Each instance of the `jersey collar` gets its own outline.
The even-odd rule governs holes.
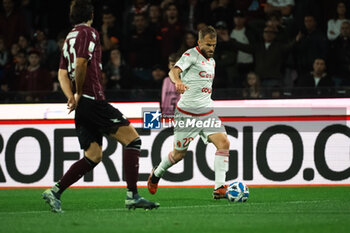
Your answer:
[[[200,47],[196,46],[197,51],[208,61],[209,61],[209,58],[205,58],[205,57],[199,49],[199,48]]]

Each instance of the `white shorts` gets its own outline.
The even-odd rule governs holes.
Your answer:
[[[209,144],[209,135],[217,133],[226,133],[225,129],[219,117],[215,114],[213,110],[205,114],[199,114],[195,115],[184,111],[180,109],[176,109],[174,115],[174,148],[177,150],[186,150],[191,142],[199,135],[205,144]]]

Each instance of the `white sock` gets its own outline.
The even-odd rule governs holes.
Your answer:
[[[158,166],[156,170],[154,171],[154,175],[157,177],[162,177],[165,172],[172,166],[176,163],[172,157],[172,153],[174,152],[171,152],[167,155],[169,156],[164,157],[161,162]]]
[[[228,171],[229,159],[229,150],[221,149],[219,150],[217,150],[215,154],[214,166],[215,174],[215,189],[216,189],[224,185],[225,185],[226,177],[226,172]]]

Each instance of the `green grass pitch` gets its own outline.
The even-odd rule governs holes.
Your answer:
[[[102,232],[136,232],[164,233],[171,232],[177,233],[188,232],[194,233],[215,232],[264,232],[268,233],[275,232],[313,232],[317,233],[326,232],[336,233],[345,232],[350,232],[350,187],[346,186],[333,187],[250,187],[250,197],[247,203],[230,203],[226,200],[215,200],[211,199],[212,188],[160,188],[155,196],[148,194],[147,188],[140,188],[139,193],[149,199],[161,203],[160,209],[147,211],[141,209],[129,210],[124,207],[125,188],[96,188],[70,189],[66,191],[62,197],[62,207],[66,212],[62,214],[51,213],[48,207],[41,198],[42,189],[0,189],[0,232],[8,233],[41,232],[59,233]]]

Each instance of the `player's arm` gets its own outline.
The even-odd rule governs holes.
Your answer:
[[[180,74],[183,71],[178,67],[176,66],[172,68],[171,69],[169,72],[169,76],[172,82],[175,83],[176,90],[181,94],[183,94],[185,90],[188,90],[188,86],[187,86],[181,81]]]
[[[85,58],[78,57],[76,60],[75,75],[76,93],[77,96],[76,101],[77,101],[77,103],[81,96],[83,91],[83,87],[85,79],[88,62],[89,61]]]
[[[68,73],[66,69],[59,69],[58,74],[58,78],[60,85],[61,88],[68,100],[67,103],[67,108],[69,109],[69,113],[74,110],[76,106],[76,102],[71,88],[71,82],[68,76]]]

